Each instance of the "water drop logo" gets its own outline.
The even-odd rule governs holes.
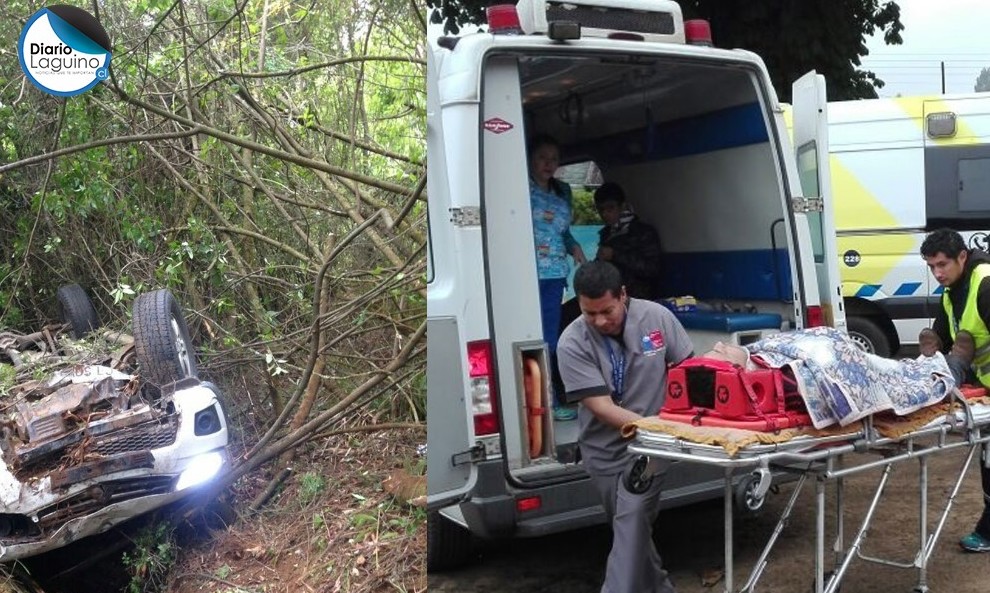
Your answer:
[[[111,56],[109,36],[96,18],[82,9],[65,5],[55,5],[40,9],[29,19],[21,34],[18,49],[21,66],[30,81],[41,90],[53,95],[66,97],[81,94],[108,77]]]

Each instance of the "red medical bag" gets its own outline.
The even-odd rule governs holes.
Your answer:
[[[724,360],[696,357],[686,360],[669,370],[666,399],[660,413],[661,418],[705,426],[731,427],[763,431],[771,431],[812,424],[789,370],[766,368],[747,370]]]

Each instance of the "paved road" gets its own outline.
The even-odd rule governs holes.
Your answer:
[[[603,526],[542,538],[487,545],[480,550],[478,561],[468,568],[429,576],[430,592],[487,593],[517,591],[555,593],[598,593],[610,539],[610,531]],[[713,587],[702,586],[702,575],[722,567],[722,514],[720,501],[663,512],[658,522],[660,551],[680,593],[722,592],[723,583]],[[990,555],[963,554],[954,541],[970,529],[982,505],[978,472],[972,467],[932,559],[928,583],[933,593],[984,593],[990,589]],[[900,560],[912,560],[917,538],[918,495],[916,463],[899,463],[865,545],[867,553]],[[783,534],[758,590],[762,592],[791,593],[812,590],[813,577],[814,511],[813,483],[803,489],[792,519]],[[737,523],[735,547],[740,565],[751,567],[776,523],[792,489],[785,484],[780,495],[770,497],[761,516]],[[917,572],[872,564],[856,560],[842,585],[842,593],[902,591],[909,593],[917,582]],[[934,457],[930,467],[930,522],[933,526],[962,459],[958,453],[948,453]],[[876,470],[847,479],[846,501],[847,505],[846,542],[857,527],[880,475]],[[736,587],[745,575],[737,572]],[[829,503],[829,514],[834,516],[833,505]]]

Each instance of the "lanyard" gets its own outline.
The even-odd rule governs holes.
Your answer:
[[[623,397],[624,387],[624,380],[626,369],[626,356],[625,349],[620,345],[618,356],[611,344],[611,340],[607,337],[603,337],[612,368],[612,378],[614,390],[612,397],[615,403],[621,403]]]

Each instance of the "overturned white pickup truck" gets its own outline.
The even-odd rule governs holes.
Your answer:
[[[28,335],[0,331],[0,563],[52,550],[182,498],[216,477],[227,464],[227,426],[215,385],[198,380],[191,340],[179,305],[167,290],[159,290],[138,296],[133,307],[133,336],[97,331],[100,325],[91,301],[77,284],[59,289],[59,313],[65,323]],[[84,344],[67,338],[69,333],[78,338],[89,335]]]

